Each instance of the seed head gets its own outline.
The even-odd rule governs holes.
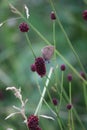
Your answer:
[[[66,67],[63,63],[60,67],[61,71],[65,71]]]
[[[38,126],[38,122],[39,120],[37,116],[33,115],[29,116],[29,117],[27,121],[29,130],[30,129],[31,130],[36,130],[36,129]]]
[[[28,24],[23,22],[23,24],[22,22],[19,26],[20,31],[23,32],[28,32],[29,28]]]
[[[84,10],[82,15],[84,20],[87,20],[87,10]]]
[[[35,72],[36,70],[35,64],[32,64],[31,67],[31,71]]]
[[[55,13],[52,11],[50,15],[51,20],[55,20],[56,18]]]
[[[36,71],[38,74],[39,75],[42,77],[46,75],[46,68],[44,59],[41,57],[39,57],[35,59],[35,63]]]
[[[54,106],[58,105],[58,100],[55,98],[52,99],[54,105],[56,105]]]

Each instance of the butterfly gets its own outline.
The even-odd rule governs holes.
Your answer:
[[[54,53],[55,47],[51,45],[47,46],[44,46],[46,47],[42,48],[41,52],[42,54],[43,59],[44,57],[44,60],[49,62],[49,61],[53,55]]]

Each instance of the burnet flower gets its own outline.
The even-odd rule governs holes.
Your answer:
[[[58,100],[55,98],[53,98],[52,101],[55,106],[59,105],[58,104]]]
[[[33,115],[29,116],[27,121],[28,125],[29,128],[32,129],[37,127],[38,126],[38,122],[39,120],[37,116]]]
[[[29,28],[28,24],[24,22],[20,24],[19,27],[20,31],[23,32],[28,32]]]
[[[66,106],[69,111],[72,107],[72,104],[67,104],[67,106]]]
[[[39,75],[42,77],[46,75],[46,69],[45,62],[43,58],[44,57],[37,57],[35,60],[35,65],[36,71],[38,74]]]

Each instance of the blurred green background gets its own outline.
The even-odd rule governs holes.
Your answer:
[[[7,128],[12,128],[15,130],[27,130],[20,115],[15,116],[7,120],[4,120],[7,115],[8,115],[15,110],[12,107],[13,105],[20,106],[20,102],[15,97],[12,92],[4,90],[9,86],[16,86],[17,88],[21,88],[24,101],[27,97],[29,100],[26,106],[26,112],[27,116],[35,111],[35,110],[40,98],[40,95],[37,86],[37,79],[39,82],[42,91],[46,79],[44,78],[42,79],[37,76],[37,74],[31,72],[30,65],[34,62],[34,58],[28,45],[24,34],[20,32],[18,27],[21,22],[25,22],[21,19],[16,20],[11,18],[17,18],[19,15],[12,13],[7,1],[8,0],[0,0],[0,23],[7,20],[6,24],[3,25],[0,29],[0,130],[7,130]],[[83,1],[79,0],[54,0],[55,7],[58,15],[72,43],[72,44],[80,58],[83,65],[87,72],[87,21],[83,21],[82,14],[83,10],[87,9],[86,0]],[[30,15],[29,19],[32,24],[53,44],[52,33],[52,22],[50,19],[50,13],[52,10],[50,5],[47,0],[17,0],[13,1],[13,0],[8,1],[15,6],[21,13],[24,13],[24,3],[29,7]],[[67,73],[73,73],[72,94],[73,103],[81,118],[87,130],[87,113],[85,109],[82,86],[81,82],[78,77],[67,67],[65,78],[65,82],[64,86],[68,94]],[[81,70],[77,61],[71,50],[68,45],[64,35],[57,23],[56,24],[56,42],[57,48],[66,59],[80,72]],[[37,56],[41,56],[41,49],[47,44],[30,28],[28,35],[29,35],[34,51]],[[43,130],[58,130],[58,127],[55,121],[51,121],[46,119],[40,118],[40,124]],[[61,116],[62,120],[66,123],[67,121],[67,117],[66,102],[63,102],[62,105]],[[41,115],[42,114],[52,115],[49,110],[44,103],[41,111]],[[52,90],[52,84],[49,85],[49,90],[52,96],[59,98],[56,92]],[[54,57],[47,66],[47,71],[49,70],[50,66],[54,66]],[[76,120],[76,130],[83,130],[79,124]],[[57,57],[58,65],[65,63],[58,57]],[[51,105],[48,96],[46,95],[47,102]],[[52,83],[55,84],[54,80],[54,76],[51,78],[53,79]],[[61,74],[59,70],[58,75],[60,78]]]

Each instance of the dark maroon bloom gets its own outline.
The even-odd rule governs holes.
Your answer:
[[[50,17],[51,17],[51,20],[55,20],[56,18],[55,14],[52,10]]]
[[[67,104],[67,108],[69,111],[72,107],[72,104]]]
[[[41,57],[39,57],[35,59],[35,63],[36,71],[38,74],[39,75],[42,77],[46,75],[46,68],[44,59]]]
[[[54,105],[56,105],[54,106],[58,105],[58,100],[55,98],[52,99]]]
[[[23,22],[23,24],[22,22],[19,26],[20,31],[23,32],[28,32],[29,28],[28,24]]]
[[[63,63],[60,67],[61,71],[65,71],[66,67]]]
[[[80,72],[80,74],[85,80],[86,78],[86,76],[84,72]]]
[[[87,10],[84,10],[82,15],[85,21],[86,19],[87,21]]]
[[[31,71],[35,72],[36,70],[35,64],[32,64],[31,67]]]
[[[27,121],[28,125],[28,128],[32,130],[36,130],[37,126],[38,126],[38,122],[39,120],[37,116],[33,115],[29,116],[29,117]]]
[[[67,77],[69,81],[72,81],[72,75],[70,74],[69,73]]]
[[[35,130],[42,130],[38,125]]]

